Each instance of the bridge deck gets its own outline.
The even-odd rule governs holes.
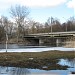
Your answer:
[[[63,37],[67,36],[65,37],[71,36],[75,36],[75,31],[70,31],[72,32],[58,32],[46,33],[41,33],[33,34],[29,34],[26,36],[24,37]]]

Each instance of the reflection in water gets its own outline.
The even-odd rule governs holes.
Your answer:
[[[0,74],[4,74],[8,72],[8,67],[4,67],[0,66]]]
[[[16,44],[8,44],[8,49],[16,49],[20,47]],[[6,48],[6,44],[0,44],[0,49],[5,49]]]
[[[75,59],[60,59],[59,63],[57,64],[63,65],[67,65],[67,66],[75,68]]]
[[[13,67],[1,67],[0,65],[0,74],[3,75],[3,74],[10,75],[10,74],[13,75],[25,75],[30,74],[30,72],[27,68],[23,68]]]
[[[53,63],[54,67],[56,68],[54,69],[54,68],[51,69],[52,66],[53,68],[52,64],[50,65],[48,62],[47,65],[45,63],[47,62],[43,63],[43,64],[44,65],[40,64],[41,68],[43,65],[43,68],[39,69],[38,66],[33,65],[33,69],[24,68],[16,67],[4,67],[0,66],[0,75],[32,75],[36,74],[40,75],[38,74],[43,75],[57,75],[55,74],[60,75],[69,75],[70,72],[74,72],[75,70],[75,59],[59,59],[61,60],[57,63],[60,65],[63,65],[63,66],[66,65],[70,67],[71,68],[69,68],[66,70],[60,70],[61,68],[58,70],[54,70],[57,68],[56,67],[55,65],[57,64],[54,65]],[[50,62],[48,60],[45,61]],[[58,65],[57,69],[59,67]],[[56,61],[54,62],[56,63]],[[44,66],[45,65],[47,66]],[[35,67],[34,68],[34,66],[35,66]],[[36,70],[36,68],[37,68],[37,69]],[[47,68],[49,69],[46,69]],[[52,71],[52,69],[53,69],[53,70]],[[60,66],[60,67],[61,67],[61,66]]]
[[[23,68],[13,68],[13,70],[11,70],[11,75],[26,75],[30,73],[28,70],[29,69]]]
[[[70,67],[69,69],[68,67],[68,71],[72,73],[73,72],[75,72],[75,58],[73,59],[59,59],[61,60],[57,63],[63,66],[66,65]]]
[[[70,66],[75,68],[75,59],[68,59],[67,61],[69,65],[70,63]]]

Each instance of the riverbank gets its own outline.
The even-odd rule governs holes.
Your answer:
[[[69,59],[74,59],[75,57],[75,52],[73,51],[47,51],[43,52],[31,52],[17,53],[0,53],[0,66],[12,66],[21,67],[25,67],[29,68],[27,67],[32,68],[40,68],[41,70],[42,66],[47,65],[49,65],[51,62],[51,66],[47,69],[55,69],[55,67],[56,65],[56,68],[63,69],[64,68],[65,70],[67,66],[61,67],[61,66],[57,64],[57,66],[56,64],[58,61],[58,59],[63,59],[61,58],[66,59],[66,58]]]
[[[23,46],[15,44],[11,45],[9,43],[8,47],[7,52],[11,52],[9,53],[14,52],[39,52],[48,51],[52,51],[56,50],[59,51],[57,50],[62,51],[75,51],[75,48],[71,48],[59,47],[53,47],[41,46],[27,46],[21,45]],[[0,53],[6,52],[6,49],[1,48],[0,51]],[[1,47],[2,47],[2,46],[1,45]],[[4,46],[3,45],[3,47],[4,47]]]

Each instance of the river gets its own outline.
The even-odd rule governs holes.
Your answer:
[[[75,49],[75,48],[70,48],[60,47],[56,47],[44,46],[28,46],[22,45],[12,44],[8,44],[7,51],[8,52],[40,52],[45,51],[54,50],[67,51],[74,51]],[[0,52],[6,52],[5,45],[6,44],[0,44]]]
[[[66,69],[68,70],[58,70],[60,69],[54,70],[48,70],[36,69],[32,68],[34,69],[29,68],[25,68],[15,67],[6,67],[0,66],[0,75],[72,75],[71,72],[75,71],[75,59],[69,59],[71,60],[65,59],[60,59],[58,63],[57,64],[69,66],[70,67]],[[45,68],[46,68],[46,67],[45,66]],[[74,74],[73,73],[73,75],[74,75]]]

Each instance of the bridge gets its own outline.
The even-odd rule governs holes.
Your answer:
[[[30,41],[30,40],[35,41],[32,43],[38,43],[36,44],[42,45],[43,43],[47,43],[48,42],[52,44],[54,41],[55,45],[56,43],[58,47],[58,44],[63,43],[66,39],[70,38],[75,37],[75,31],[71,31],[69,32],[59,32],[45,33],[41,33],[33,34],[29,34],[23,37],[26,39]]]

